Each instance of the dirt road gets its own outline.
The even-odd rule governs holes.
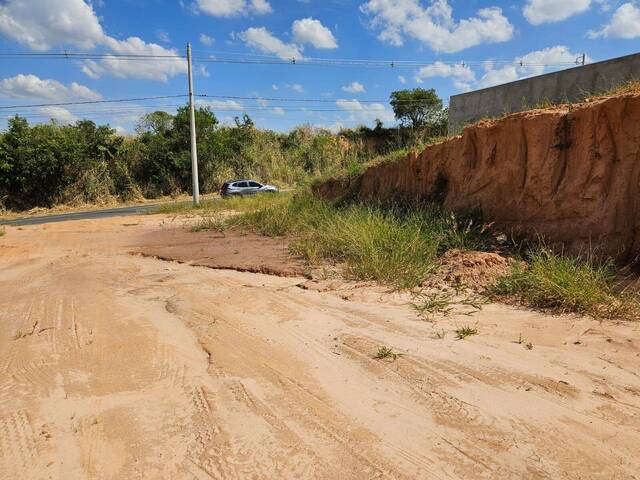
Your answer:
[[[131,219],[106,219],[8,229],[0,242],[0,479],[360,479],[385,478],[462,479],[634,479],[640,470],[640,326],[567,317],[559,318],[492,304],[476,317],[454,316],[431,323],[418,320],[401,295],[385,293],[378,288],[310,282],[301,277],[282,277],[193,266],[131,254],[159,230],[176,227],[157,216]],[[467,323],[475,324],[479,335],[456,341],[452,330]],[[376,361],[374,355],[382,344],[403,355]]]

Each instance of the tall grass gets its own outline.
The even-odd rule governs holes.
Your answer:
[[[616,279],[617,269],[613,261],[602,261],[592,255],[580,256],[570,256],[554,252],[548,248],[540,247],[527,254],[527,264],[515,263],[509,275],[499,279],[492,289],[494,295],[515,297],[527,305],[547,309],[552,309],[561,313],[571,312],[590,315],[596,318],[637,318],[640,314],[640,304],[637,297],[630,292],[618,291]]]
[[[313,265],[327,260],[343,265],[345,274],[351,278],[362,280],[373,280],[401,288],[419,286],[438,266],[438,255],[444,249],[453,246],[461,248],[478,243],[481,235],[475,226],[470,227],[468,223],[455,221],[455,217],[432,210],[423,211],[412,209],[354,204],[343,206],[337,206],[318,199],[305,192],[288,197],[278,197],[257,208],[243,206],[243,213],[228,219],[228,223],[250,229],[264,235],[273,236],[291,236],[290,248],[293,253],[301,256]]]
[[[290,251],[312,264],[332,262],[343,267],[344,274],[351,279],[376,281],[399,288],[410,288],[422,285],[440,264],[440,256],[450,249],[487,250],[494,246],[489,230],[472,216],[459,216],[444,212],[432,206],[413,207],[405,205],[336,204],[320,200],[304,190],[294,194],[264,195],[205,202],[194,210],[203,217],[193,229],[223,229],[235,227],[274,237],[288,236]],[[575,256],[560,254],[543,246],[529,250],[523,262],[516,262],[508,275],[501,278],[488,291],[496,298],[514,298],[527,305],[543,309],[592,315],[597,318],[638,318],[640,314],[638,297],[627,291],[620,292],[616,281],[617,269],[613,261],[600,261],[595,255]],[[425,302],[425,310],[435,301],[434,309],[444,299],[436,297]],[[187,204],[164,211],[188,211],[195,208]],[[478,309],[475,301],[461,302]],[[229,210],[237,213],[228,216]]]

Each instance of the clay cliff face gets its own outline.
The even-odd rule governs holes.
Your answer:
[[[541,235],[553,242],[562,242],[568,249],[577,250],[591,246],[622,261],[629,260],[640,253],[640,93],[602,99],[575,106],[519,113],[466,128],[462,135],[429,147],[419,155],[412,154],[400,161],[372,166],[355,180],[334,179],[314,187],[314,193],[325,198],[337,198],[350,191],[363,200],[389,200],[395,198],[438,201],[446,209],[454,211],[480,210],[486,220],[494,222],[504,230],[529,235]]]

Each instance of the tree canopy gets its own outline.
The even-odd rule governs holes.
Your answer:
[[[443,109],[443,103],[436,93],[435,89],[430,89],[414,88],[416,89],[395,91],[390,94],[390,103],[393,109],[396,119],[400,121],[403,125],[418,128],[431,125],[435,125],[441,121]]]

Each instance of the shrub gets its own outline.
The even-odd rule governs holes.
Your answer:
[[[569,312],[592,315],[597,318],[636,318],[640,313],[640,305],[636,296],[627,291],[618,292],[616,282],[616,266],[612,260],[600,261],[592,254],[574,257],[556,253],[544,246],[530,252],[527,257],[527,264],[515,263],[510,274],[499,279],[492,289],[494,294],[504,296],[512,296],[529,305],[536,307],[553,309],[561,313]]]

